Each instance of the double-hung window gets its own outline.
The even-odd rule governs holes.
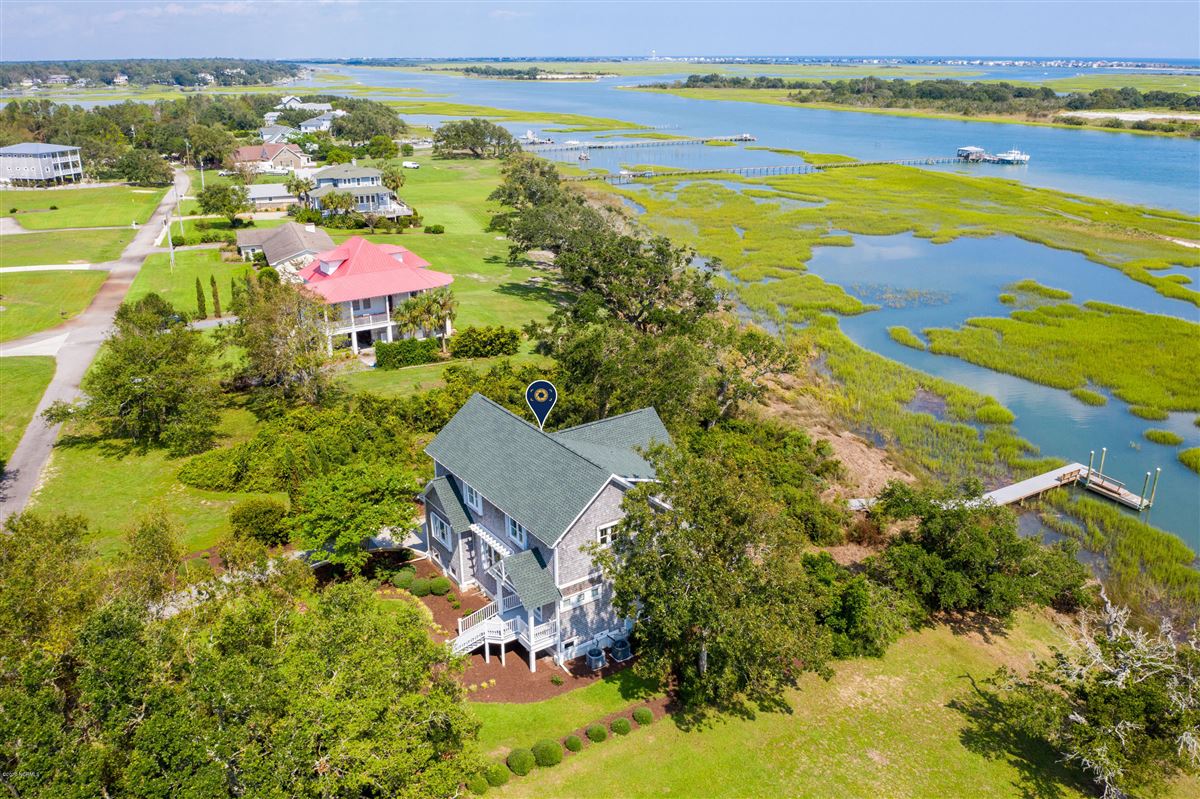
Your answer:
[[[508,537],[515,543],[522,547],[527,546],[528,536],[527,529],[510,517],[506,517],[506,529]]]
[[[431,511],[429,515],[430,524],[430,528],[435,539],[440,543],[447,548],[451,548],[451,529],[449,525],[441,516]]]
[[[616,522],[599,527],[597,533],[597,540],[600,546],[605,547],[610,546],[612,542],[614,534],[619,522]]]
[[[469,508],[479,513],[483,513],[482,500],[482,496],[474,489],[464,481],[462,484],[464,499]]]

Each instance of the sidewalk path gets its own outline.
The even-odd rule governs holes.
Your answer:
[[[131,230],[131,225],[77,227],[42,229],[28,229],[21,226],[18,220],[12,217],[0,217],[0,236],[15,235],[33,235],[50,233],[73,232],[83,232],[97,230]]]
[[[111,268],[111,264],[72,263],[70,264],[52,264],[6,267],[0,267],[0,274],[20,273],[25,272],[60,271],[85,271],[89,270],[106,271]]]
[[[116,312],[146,257],[154,251],[154,243],[174,202],[174,195],[168,191],[146,224],[142,225],[119,259],[103,265],[108,271],[108,276],[89,306],[79,315],[60,326],[0,345],[0,356],[53,353],[56,357],[55,373],[7,466],[0,482],[0,522],[25,508],[37,487],[58,436],[60,425],[49,426],[41,417],[41,413],[55,401],[73,401],[78,397],[80,381],[94,359],[110,328]],[[184,171],[175,171],[175,184],[180,194],[186,193],[189,181]]]

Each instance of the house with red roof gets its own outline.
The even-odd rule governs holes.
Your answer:
[[[390,342],[406,336],[392,320],[392,312],[407,299],[452,284],[453,276],[430,269],[427,261],[401,246],[389,244],[378,245],[356,235],[333,249],[316,254],[309,264],[295,272],[307,287],[327,303],[329,346],[332,351],[336,339],[345,336],[355,353],[380,341]],[[444,336],[452,333],[451,322],[444,320]],[[415,337],[423,338],[435,331],[419,331]]]

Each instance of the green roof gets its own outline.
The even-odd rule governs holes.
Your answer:
[[[452,481],[445,477],[440,477],[430,481],[423,494],[427,500],[433,500],[435,507],[446,519],[455,533],[460,534],[468,531],[473,521],[470,511],[465,505]]]
[[[502,560],[501,564],[508,581],[513,587],[525,608],[531,610],[561,600],[561,593],[555,584],[553,576],[538,551],[532,549],[519,552]]]
[[[424,451],[543,541],[553,545],[614,475],[640,479],[654,477],[649,465],[632,450],[654,440],[669,444],[671,439],[652,408],[549,434],[479,394],[474,393]]]

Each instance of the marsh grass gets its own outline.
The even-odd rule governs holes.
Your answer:
[[[924,330],[932,353],[953,356],[994,370],[1009,373],[1045,385],[1069,390],[1083,389],[1091,383],[1111,389],[1119,398],[1135,406],[1149,406],[1162,410],[1200,410],[1200,382],[1195,379],[1195,364],[1200,363],[1200,326],[1179,318],[1150,314],[1104,303],[1088,302],[1080,306],[1064,303],[1014,311],[1009,318],[971,318],[958,330],[932,328]]]
[[[1075,388],[1069,392],[1073,397],[1087,405],[1096,406],[1103,406],[1107,404],[1107,397],[1097,392],[1084,388]]]
[[[1161,421],[1167,419],[1169,416],[1168,412],[1157,407],[1141,405],[1134,405],[1129,408],[1130,413],[1141,418],[1153,421]]]
[[[1196,447],[1180,451],[1177,456],[1180,462],[1193,471],[1200,474],[1200,447]]]
[[[1032,279],[1026,279],[1009,284],[1006,288],[1011,291],[1040,297],[1053,300],[1069,300],[1073,296],[1068,291],[1045,286]]]
[[[1158,444],[1170,446],[1176,446],[1184,442],[1184,438],[1173,431],[1162,429],[1156,429],[1152,428],[1145,431],[1143,436],[1148,440]]]
[[[907,326],[891,326],[887,328],[888,335],[896,342],[914,349],[926,351],[926,343],[916,335]]]
[[[1180,538],[1152,526],[1106,502],[1057,489],[1042,496],[1043,503],[1077,520],[1080,524],[1058,524],[1055,531],[1076,538],[1084,547],[1105,557],[1109,574],[1106,583],[1114,600],[1148,612],[1161,607],[1169,608],[1186,624],[1200,619],[1200,572],[1193,565],[1197,556]]]

